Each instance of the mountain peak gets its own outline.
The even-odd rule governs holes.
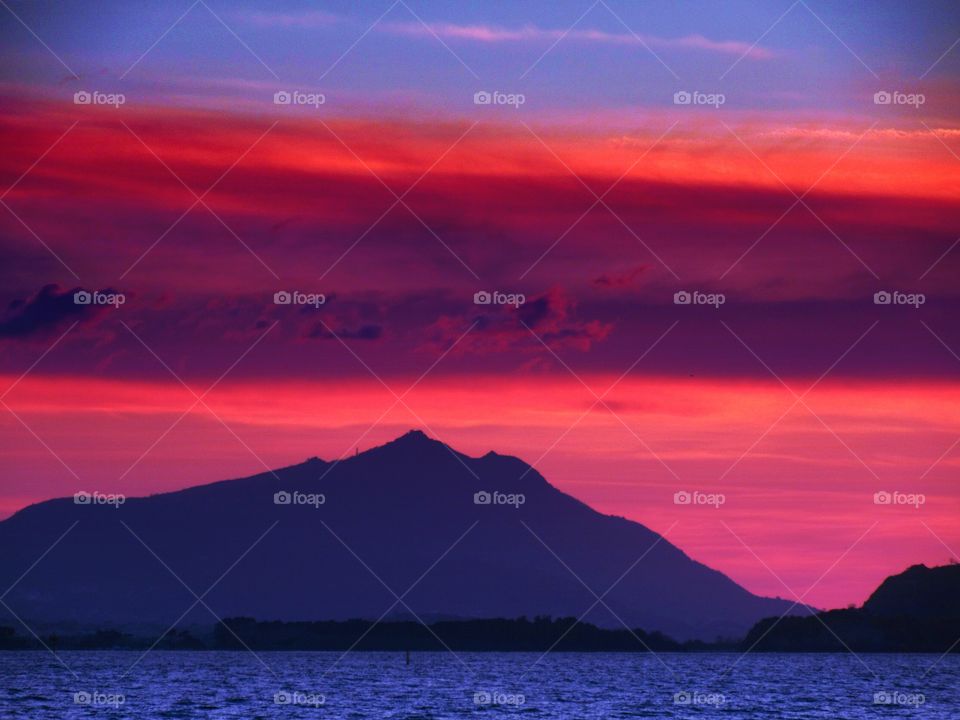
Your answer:
[[[430,437],[422,431],[418,429],[412,429],[393,440],[386,443],[383,447],[414,448],[443,447],[444,444]]]
[[[418,429],[411,429],[397,439],[398,441],[417,442],[427,440],[431,440],[424,432]]]

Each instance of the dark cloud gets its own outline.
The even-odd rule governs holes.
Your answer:
[[[334,339],[338,337],[345,340],[349,339],[364,340],[380,340],[383,334],[383,327],[379,325],[369,324],[365,324],[355,328],[342,327],[331,332],[328,328],[319,323],[311,329],[306,337],[317,339]]]
[[[603,288],[621,288],[628,287],[635,284],[637,280],[645,271],[649,269],[649,265],[641,265],[632,268],[624,272],[612,273],[604,273],[592,280],[594,285]]]
[[[84,304],[75,301],[75,293],[90,293],[83,288],[63,289],[57,284],[48,284],[40,289],[36,294],[25,299],[16,299],[9,304],[6,314],[0,322],[0,337],[6,338],[23,339],[34,337],[43,337],[64,329],[74,322],[88,323],[94,320],[111,306]],[[116,294],[117,290],[105,289],[99,292],[106,294]]]
[[[461,338],[456,350],[456,354],[487,354],[498,353],[508,356],[546,352],[540,339],[553,349],[571,348],[586,352],[596,343],[605,339],[613,329],[613,323],[582,319],[575,310],[576,303],[570,295],[556,287],[527,301],[515,308],[509,305],[484,306],[485,310],[468,321],[464,316],[442,315],[428,331],[433,346],[440,350],[445,349],[472,324],[474,330]]]

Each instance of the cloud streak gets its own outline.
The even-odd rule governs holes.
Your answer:
[[[596,43],[611,45],[646,45],[660,49],[675,49],[696,50],[758,60],[768,60],[776,57],[776,53],[769,48],[733,40],[717,41],[698,34],[692,34],[676,38],[666,38],[629,32],[615,33],[594,29],[575,29],[568,31],[556,29],[546,29],[528,25],[518,28],[507,28],[490,25],[464,25],[449,23],[394,22],[382,24],[381,29],[386,32],[413,37],[431,37],[435,35],[445,39],[470,41],[484,43],[531,42],[552,42],[564,39],[577,42]]]

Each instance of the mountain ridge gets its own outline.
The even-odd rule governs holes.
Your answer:
[[[601,513],[555,487],[520,458],[491,452],[471,458],[415,429],[387,443],[335,461],[317,459],[253,475],[127,500],[121,505],[75,505],[69,498],[51,500],[23,509],[0,524],[0,580],[17,578],[73,521],[79,521],[70,535],[18,584],[10,596],[10,606],[39,620],[172,622],[193,600],[183,585],[199,595],[213,583],[208,601],[217,614],[279,620],[377,618],[385,611],[406,609],[394,601],[400,596],[413,613],[465,617],[580,616],[603,627],[637,626],[683,639],[741,635],[760,618],[789,610],[788,601],[754,596],[722,573],[697,561],[652,530],[626,518]],[[120,569],[115,572],[99,568],[85,575],[74,568],[93,558]],[[277,493],[290,494],[288,504],[277,504]],[[187,620],[198,620],[196,607]]]

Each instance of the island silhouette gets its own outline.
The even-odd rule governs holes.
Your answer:
[[[157,647],[168,649],[259,649],[474,650],[693,651],[738,649],[764,651],[943,651],[960,632],[960,566],[914,567],[885,581],[861,608],[822,612],[785,600],[755,596],[721,573],[692,559],[660,535],[638,523],[600,513],[554,487],[521,459],[490,453],[478,458],[464,455],[416,430],[391,442],[331,463],[318,459],[252,476],[141,498],[125,498],[87,491],[29,506],[0,524],[0,578],[12,585],[0,610],[0,649],[42,647],[41,641],[16,631],[20,619],[43,632],[48,645],[75,649]]]
[[[554,487],[522,459],[492,453],[472,458],[416,430],[387,443],[334,462],[317,459],[248,477],[119,502],[88,487],[75,496],[29,505],[0,524],[0,579],[10,585],[46,551],[45,558],[20,579],[5,598],[5,604],[31,625],[52,630],[111,628],[136,631],[205,624],[228,616],[261,620],[409,620],[570,617],[607,629],[642,628],[681,640],[742,637],[761,618],[810,611],[783,599],[756,596],[713,568],[696,561],[659,534],[634,521],[600,513]],[[18,622],[0,606],[4,625]]]

